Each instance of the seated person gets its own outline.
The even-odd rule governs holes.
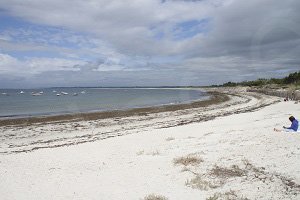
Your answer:
[[[297,132],[298,130],[298,121],[292,116],[290,117],[289,118],[289,119],[292,123],[290,127],[287,127],[283,126],[284,130],[281,130],[274,128],[274,131],[281,132],[279,131],[293,132]]]

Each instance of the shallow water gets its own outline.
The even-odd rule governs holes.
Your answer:
[[[0,90],[0,117],[13,117],[28,116],[45,115],[71,113],[97,111],[106,111],[120,109],[127,109],[139,107],[144,107],[171,104],[175,104],[194,101],[196,100],[207,99],[208,97],[205,93],[198,90],[176,89],[165,89],[115,88],[47,88],[49,89],[28,90],[18,90],[14,89],[6,90]],[[32,92],[36,93],[43,92],[41,96],[32,96]],[[68,93],[68,95],[63,95],[62,92]],[[73,96],[74,92],[78,94],[77,96]],[[56,95],[60,93],[60,97]],[[19,93],[23,91],[23,94]]]

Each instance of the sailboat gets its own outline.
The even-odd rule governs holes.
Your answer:
[[[33,93],[30,95],[35,96],[42,96],[42,93]]]

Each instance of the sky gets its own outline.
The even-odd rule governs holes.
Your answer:
[[[0,88],[26,88],[68,86],[170,86],[187,85],[204,85],[219,84],[230,81],[253,80],[259,78],[282,77],[292,72],[300,70],[300,0],[253,0],[249,1],[239,0],[72,0],[0,0]]]

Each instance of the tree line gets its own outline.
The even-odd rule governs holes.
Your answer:
[[[268,79],[262,78],[252,81],[234,82],[232,82],[230,81],[221,85],[212,85],[215,87],[225,87],[244,86],[263,86],[272,84],[281,85],[295,85],[299,86],[300,84],[300,71],[298,72],[294,72],[283,78],[272,78]]]

